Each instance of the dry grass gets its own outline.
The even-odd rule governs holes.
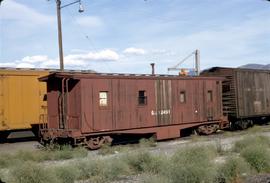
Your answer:
[[[88,151],[84,148],[72,148],[68,146],[63,146],[65,147],[61,147],[61,149],[44,149],[37,151],[34,152],[30,151],[18,151],[18,152],[14,154],[10,154],[4,153],[0,154],[0,169],[2,168],[6,168],[11,167],[18,164],[20,162],[28,162],[26,161],[35,162],[41,162],[54,160],[65,160],[75,158],[82,158],[87,156],[88,155]]]
[[[213,182],[214,178],[214,165],[212,161],[211,160],[216,156],[216,152],[213,147],[206,146],[202,146],[200,147],[191,147],[181,150],[180,150],[174,154],[170,161],[170,165],[165,174],[171,181],[173,183],[183,182],[188,183]]]
[[[228,183],[235,182],[235,183],[239,182],[243,182],[246,177],[251,174],[251,170],[249,165],[243,158],[239,157],[232,156],[227,158],[225,163],[220,165],[218,168],[217,173],[217,175],[215,179],[215,182],[221,182]]]
[[[255,169],[258,173],[267,172],[265,173],[270,173],[270,153],[269,149],[264,146],[259,145],[255,145],[253,146],[249,146],[242,150],[240,154],[250,165],[253,169]]]
[[[234,152],[238,152],[238,153],[242,151],[244,149],[250,146],[259,145],[259,146],[266,147],[266,148],[270,147],[270,138],[265,136],[257,136],[251,135],[253,136],[247,136],[243,139],[236,142],[233,149]]]
[[[118,180],[126,180],[126,178],[140,175],[140,182],[150,183],[154,182],[161,183],[176,183],[181,182],[186,183],[221,182],[225,183],[234,182],[240,182],[244,180],[246,176],[251,175],[255,172],[270,172],[270,155],[269,151],[270,145],[269,138],[264,136],[255,136],[253,135],[236,142],[232,154],[241,156],[231,156],[222,149],[221,141],[217,140],[213,146],[189,146],[183,147],[177,151],[171,156],[166,156],[162,154],[157,155],[147,151],[143,151],[144,147],[152,147],[152,143],[144,140],[137,146],[139,149],[135,151],[129,146],[104,147],[106,154],[117,151],[123,153],[116,156],[110,156],[97,159],[86,158],[82,159],[77,157],[86,157],[88,153],[86,150],[81,148],[75,149],[65,146],[60,148],[46,149],[34,153],[23,151],[13,155],[5,154],[5,156],[0,156],[0,167],[4,170],[8,169],[9,171],[4,173],[6,182],[23,183],[42,182],[66,183],[80,181],[87,181],[93,183],[103,183]],[[55,164],[51,166],[42,166],[43,161],[72,159],[77,158],[75,161],[68,161],[62,164]],[[214,160],[220,155],[226,156],[225,161],[217,164]],[[1,176],[4,171],[0,171]],[[129,152],[124,153],[127,149]]]

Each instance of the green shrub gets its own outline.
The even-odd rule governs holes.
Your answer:
[[[99,149],[98,153],[101,155],[103,155],[114,154],[115,152],[115,148],[113,147],[109,144],[106,144],[102,145],[103,146]]]
[[[34,163],[29,162],[25,162],[27,163],[22,164],[11,169],[10,175],[11,179],[11,180],[7,182],[20,183],[40,183],[57,182],[57,180],[53,173],[52,173],[38,165]]]
[[[152,174],[161,174],[165,171],[166,171],[169,166],[169,159],[166,157],[162,155],[154,155],[150,156],[150,159],[148,163],[147,164],[145,163],[143,167],[144,171]]]
[[[107,161],[106,161],[104,169],[104,178],[109,181],[110,179],[110,181],[119,179],[121,177],[126,176],[131,174],[131,171],[127,163],[118,158],[114,159],[111,160]]]
[[[71,159],[73,158],[73,154],[72,151],[68,150],[59,150],[61,151],[56,151],[50,155],[52,155],[52,160],[64,160]]]
[[[249,146],[259,145],[267,147],[270,147],[270,138],[265,136],[248,136],[243,139],[236,142],[233,149],[236,152],[240,152],[245,148]]]
[[[124,161],[129,165],[130,169],[136,173],[138,173],[143,172],[150,163],[151,163],[152,159],[152,155],[148,152],[138,152],[134,153],[129,153],[125,156]]]
[[[216,153],[213,147],[190,147],[183,150],[180,150],[174,154],[170,161],[170,165],[166,173],[167,173],[167,177],[171,179],[171,182],[176,183],[180,182],[187,183],[213,182],[215,174],[214,173],[214,165],[212,161],[211,160],[215,157]]]
[[[148,152],[137,152],[133,153],[128,153],[124,159],[130,168],[134,173],[149,172],[147,173],[157,174],[162,172],[168,165],[168,159],[163,156],[159,155],[153,155]]]
[[[13,165],[14,164],[19,161],[21,161],[26,162],[24,161],[40,162],[52,160],[63,160],[75,158],[80,158],[85,157],[88,155],[88,151],[84,148],[81,147],[77,148],[72,148],[69,146],[57,146],[58,148],[51,149],[47,148],[37,151],[18,151],[17,153],[13,154],[0,154],[0,168],[6,168]]]
[[[123,176],[130,175],[131,171],[127,163],[120,158],[114,158],[116,159],[96,160],[80,161],[75,165],[75,166],[79,173],[78,179],[83,180],[89,180],[92,182],[98,182],[96,183],[105,182],[111,180],[115,180]]]
[[[78,176],[78,171],[75,167],[68,165],[70,166],[65,165],[67,166],[58,167],[54,168],[54,172],[58,180],[58,182],[65,183],[74,183],[74,182]]]
[[[89,162],[83,161],[80,161],[76,162],[75,166],[79,173],[78,175],[78,179],[83,180],[85,180],[89,178],[91,174],[91,170],[92,171],[90,166],[88,166]]]
[[[18,151],[15,155],[15,158],[23,161],[35,161],[36,159],[36,153],[29,151],[23,151],[22,150]]]
[[[77,147],[73,149],[73,157],[76,158],[82,158],[87,157],[88,153],[88,150],[84,147]]]
[[[90,181],[95,183],[104,182],[106,179],[105,171],[106,165],[103,160],[88,160],[87,162],[83,161],[79,161],[76,165],[75,167],[79,170],[78,179],[83,180],[87,180],[89,179]]]
[[[6,171],[2,169],[0,171],[0,183],[1,181],[4,182],[8,182],[9,181],[9,177],[7,176],[9,176],[7,171]]]
[[[0,170],[2,168],[6,168],[10,166],[10,164],[13,164],[11,163],[15,161],[14,160],[12,156],[6,153],[1,153],[0,156]]]
[[[142,138],[141,140],[140,138],[139,145],[141,147],[156,147],[157,145],[157,144],[154,138],[152,137],[148,139]]]
[[[259,145],[255,145],[253,146],[249,146],[242,150],[240,154],[250,165],[253,168],[258,172],[270,172],[270,153],[268,149],[264,146]]]
[[[171,181],[166,177],[162,175],[144,174],[146,175],[143,175],[142,180],[143,183],[167,183]]]
[[[263,128],[261,126],[255,125],[252,127],[247,129],[247,132],[251,134],[252,134],[263,131]]]
[[[237,182],[242,182],[243,178],[249,175],[251,171],[250,168],[250,167],[246,161],[243,158],[239,157],[229,157],[224,164],[221,165],[218,169],[216,180],[215,182],[222,182],[226,183]]]

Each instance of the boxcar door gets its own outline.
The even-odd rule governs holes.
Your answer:
[[[155,83],[155,87],[156,105],[156,111],[154,111],[155,115],[157,116],[156,119],[158,125],[165,125],[173,123],[171,122],[172,118],[171,119],[172,107],[172,89],[171,80],[157,80]]]
[[[107,131],[112,129],[113,114],[112,113],[112,105],[114,98],[112,87],[114,80],[112,79],[101,79],[97,80],[93,80],[93,94],[94,98],[93,98],[95,102],[93,107],[94,109],[94,113],[96,114],[93,114],[94,118],[93,125],[94,123],[94,129],[97,130]]]
[[[209,120],[213,120],[214,116],[214,103],[213,105],[214,97],[214,92],[215,92],[213,87],[212,86],[212,82],[206,81],[204,81],[204,89],[206,105],[206,119]]]

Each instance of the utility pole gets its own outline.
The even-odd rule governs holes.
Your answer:
[[[58,37],[59,53],[60,69],[62,71],[64,71],[64,59],[63,52],[62,35],[62,31],[61,14],[61,9],[68,6],[72,5],[76,3],[79,3],[79,8],[78,12],[81,13],[84,11],[83,6],[82,8],[81,0],[78,0],[68,4],[61,6],[61,0],[56,0],[57,15],[58,31]],[[2,1],[4,0],[0,0],[0,2]]]
[[[63,71],[64,71],[64,66],[63,53],[62,38],[62,33],[61,18],[61,0],[57,0],[56,2],[57,6],[57,15],[58,31],[58,38],[59,52],[60,66],[60,70]]]

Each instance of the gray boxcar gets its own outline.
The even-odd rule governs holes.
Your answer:
[[[223,109],[224,113],[229,116],[229,120],[238,126],[238,127],[245,128],[254,122],[260,122],[264,120],[269,118],[270,114],[270,107],[269,103],[270,97],[270,71],[268,70],[247,69],[239,68],[229,68],[215,67],[205,71],[200,74],[206,76],[221,76],[227,78],[222,82]]]

